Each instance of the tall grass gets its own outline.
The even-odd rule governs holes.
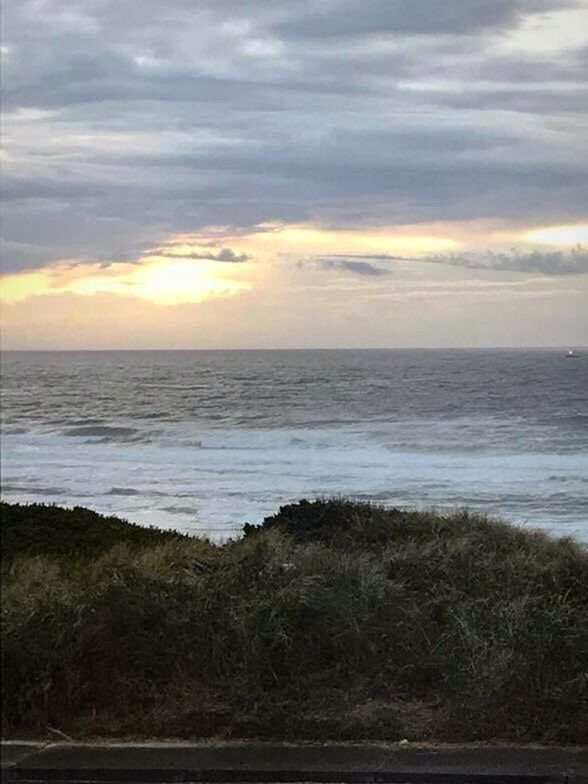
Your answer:
[[[201,539],[154,537],[149,541],[113,543],[94,559],[51,551],[51,556],[11,554],[3,572],[3,725],[7,734],[43,734],[50,726],[83,738],[94,735],[195,736],[468,741],[483,740],[588,743],[588,553],[574,542],[520,529],[465,512],[451,515],[385,509],[341,501],[304,502],[283,508],[259,528],[249,527],[244,538],[218,546]]]

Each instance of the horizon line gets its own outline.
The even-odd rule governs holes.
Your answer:
[[[422,345],[400,346],[369,346],[347,347],[331,347],[327,346],[307,347],[303,346],[297,347],[210,347],[206,348],[196,347],[183,348],[179,347],[119,347],[97,348],[4,348],[0,347],[0,353],[4,354],[13,353],[97,353],[120,352],[221,352],[229,351],[244,352],[265,351],[269,352],[286,351],[298,352],[303,351],[412,351],[417,350],[436,351],[461,350],[465,351],[520,350],[588,350],[588,345],[574,344],[560,344],[556,345],[499,345],[477,346],[426,346]]]

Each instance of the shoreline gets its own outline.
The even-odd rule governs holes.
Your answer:
[[[144,528],[158,528],[165,531],[176,532],[192,537],[204,537],[220,543],[232,538],[239,538],[242,534],[244,526],[249,524],[260,525],[271,510],[259,514],[256,519],[249,519],[238,522],[227,522],[220,525],[213,525],[212,519],[208,524],[199,523],[199,527],[181,523],[169,512],[167,518],[156,509],[135,512],[131,509],[127,512],[96,504],[89,506],[75,502],[67,503],[59,496],[55,496],[54,501],[43,498],[30,499],[26,494],[15,494],[3,495],[0,488],[0,503],[28,506],[40,505],[53,505],[70,511],[80,507],[105,517],[114,517]],[[446,516],[458,515],[464,511],[499,522],[506,520],[512,526],[524,532],[538,531],[555,538],[570,537],[583,547],[588,548],[588,518],[584,520],[551,524],[547,522],[529,522],[527,517],[518,519],[508,515],[490,513],[474,505],[406,504],[367,498],[361,495],[347,494],[343,496],[318,495],[309,497],[314,501],[327,501],[333,498],[343,497],[359,504],[371,504],[388,510],[399,509],[408,514],[423,514],[430,513]],[[298,496],[282,500],[281,505],[289,505],[297,502]]]

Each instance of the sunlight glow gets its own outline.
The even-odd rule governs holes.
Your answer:
[[[209,262],[163,259],[146,266],[137,277],[137,282],[129,281],[129,285],[137,288],[137,296],[159,304],[176,304],[182,302],[201,302],[214,296],[229,296],[251,288],[249,284],[224,278],[219,275],[218,262]]]
[[[366,227],[349,229],[327,228],[314,224],[273,224],[258,225],[248,232],[232,232],[230,227],[210,227],[202,233],[170,236],[157,248],[151,249],[134,262],[89,263],[71,259],[51,264],[34,272],[25,272],[4,276],[0,298],[5,302],[17,302],[36,296],[69,293],[87,296],[103,294],[112,294],[144,300],[161,305],[177,305],[203,302],[209,299],[230,297],[251,290],[266,278],[264,285],[269,285],[277,267],[282,267],[285,277],[295,261],[316,255],[340,254],[406,256],[411,261],[433,253],[452,252],[463,244],[452,226],[439,224],[389,227]]]
[[[572,246],[588,243],[588,224],[580,225],[556,226],[531,231],[524,235],[523,239],[528,242],[550,245],[559,245]]]
[[[310,223],[290,224],[272,223],[254,227],[248,232],[233,232],[230,227],[210,227],[202,233],[169,236],[158,248],[151,249],[135,262],[89,263],[67,260],[37,270],[3,276],[0,297],[6,303],[18,302],[34,296],[68,293],[83,295],[115,294],[166,306],[203,302],[212,299],[232,297],[263,285],[272,287],[277,273],[286,279],[295,262],[318,256],[341,255],[406,257],[407,263],[426,259],[432,253],[451,253],[466,245],[475,246],[480,234],[484,236],[486,247],[507,242],[571,247],[588,243],[588,224],[551,226],[530,230],[491,231],[489,226],[470,227],[447,224],[412,225],[391,227],[329,228]]]
[[[47,293],[48,286],[47,277],[44,271],[37,272],[28,272],[17,274],[3,276],[1,281],[0,296],[0,301],[8,303],[18,302],[40,293]]]
[[[398,229],[372,229],[332,230],[310,225],[285,225],[275,227],[271,230],[252,234],[245,239],[259,251],[277,254],[347,253],[424,254],[430,252],[441,252],[456,249],[460,244],[449,237],[421,234],[418,230]]]
[[[162,305],[171,305],[202,302],[210,298],[231,296],[251,289],[251,283],[230,278],[217,261],[181,260],[156,257],[149,257],[139,264],[115,263],[105,268],[97,264],[80,264],[73,266],[69,263],[57,264],[34,273],[15,274],[3,277],[0,299],[7,303],[19,302],[32,296],[67,293],[86,295],[109,293],[138,298]]]

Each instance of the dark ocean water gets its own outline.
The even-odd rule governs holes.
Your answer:
[[[302,497],[341,494],[395,505],[453,507],[467,505],[525,524],[573,534],[588,542],[588,350],[569,360],[562,349],[541,350],[453,350],[41,352],[12,352],[2,355],[2,496],[8,500],[79,504],[141,522],[226,536],[239,530],[244,521],[258,521],[285,502]]]

